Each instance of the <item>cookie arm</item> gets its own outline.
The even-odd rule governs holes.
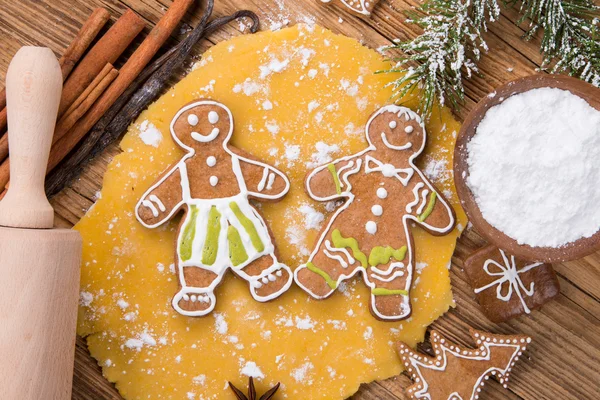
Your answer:
[[[258,199],[269,200],[276,200],[280,199],[286,195],[290,188],[290,182],[284,173],[273,167],[260,161],[255,159],[248,155],[239,156],[240,167],[250,196]]]
[[[362,163],[361,159],[354,160],[347,157],[336,160],[328,164],[319,167],[309,173],[305,181],[306,189],[310,197],[318,201],[326,201],[343,198],[349,193],[349,186],[347,180],[348,176],[358,172]]]
[[[432,234],[441,235],[446,234],[454,228],[455,222],[455,216],[452,208],[447,201],[433,186],[426,178],[422,177],[417,182],[413,188],[414,200],[407,205],[407,211],[413,215],[413,219]]]
[[[183,198],[181,180],[181,171],[178,165],[165,174],[153,185],[146,191],[137,204],[135,209],[136,217],[141,224],[149,228],[154,228],[168,221],[173,214],[181,207]]]

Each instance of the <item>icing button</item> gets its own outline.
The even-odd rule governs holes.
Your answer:
[[[209,179],[209,181],[211,185],[212,187],[213,185],[213,187],[217,185],[219,178],[215,176],[211,176]]]
[[[381,199],[385,199],[387,197],[388,193],[386,189],[380,187],[379,189],[378,187],[376,194],[377,192],[377,197],[379,197]]]
[[[216,165],[216,158],[213,156],[209,156],[206,160],[207,165],[210,167],[212,167]]]
[[[373,221],[368,221],[365,226],[366,229],[368,233],[373,234],[375,234],[377,231],[377,224]]]
[[[373,205],[371,209],[372,214],[376,216],[381,216],[383,212],[383,209],[381,205]]]

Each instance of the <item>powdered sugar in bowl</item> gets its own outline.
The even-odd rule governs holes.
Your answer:
[[[532,260],[550,262],[578,259],[600,249],[600,90],[578,79],[563,76],[539,75],[516,80],[501,87],[481,101],[467,117],[463,125],[455,148],[454,169],[457,190],[464,209],[477,231],[497,246],[519,256]]]

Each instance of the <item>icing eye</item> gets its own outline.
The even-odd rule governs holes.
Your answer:
[[[189,114],[187,118],[187,122],[192,126],[196,126],[197,125],[199,121],[198,117],[194,114]]]
[[[216,124],[219,120],[219,115],[214,111],[210,111],[208,114],[208,119],[211,124]]]
[[[395,121],[391,121],[389,122],[389,126],[391,129],[395,129],[397,126],[397,122]]]
[[[411,125],[407,126],[406,126],[404,130],[405,130],[405,132],[409,134],[413,132],[414,130],[413,126],[409,126]]]

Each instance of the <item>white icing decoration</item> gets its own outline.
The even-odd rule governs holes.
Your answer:
[[[371,207],[371,211],[373,215],[377,216],[381,216],[383,212],[383,209],[381,205],[375,205]]]
[[[343,4],[350,9],[355,12],[363,15],[368,16],[371,14],[368,10],[368,8],[369,0],[341,0],[342,5]],[[320,0],[324,3],[328,3],[332,0]]]
[[[377,231],[377,226],[376,222],[372,221],[368,221],[365,225],[365,228],[369,234],[375,234]]]
[[[494,260],[490,259],[485,262],[483,270],[490,276],[499,278],[484,286],[473,290],[476,294],[493,287],[497,285],[496,292],[497,299],[507,302],[512,298],[513,291],[516,293],[522,304],[525,313],[529,314],[530,310],[527,306],[523,294],[529,297],[534,294],[534,281],[527,290],[519,275],[542,265],[540,262],[531,264],[517,270],[515,261],[515,257],[511,255],[510,262],[504,251],[500,250],[501,255],[504,262],[504,266]],[[492,273],[489,269],[490,265],[496,266],[501,271]],[[502,294],[504,288],[507,294]],[[503,286],[507,283],[507,289]]]
[[[210,111],[208,114],[208,119],[211,124],[215,124],[219,121],[219,117],[218,113],[214,111]]]
[[[332,246],[329,240],[325,240],[325,245],[327,250],[331,252],[339,252],[343,253],[346,257],[347,260],[350,265],[354,264],[356,260],[351,256],[347,249],[343,248],[336,248]]]
[[[422,197],[422,201],[416,212],[417,215],[420,215],[424,209],[427,203],[427,195],[429,194],[429,190],[425,189],[421,192]]]
[[[206,160],[206,164],[210,167],[214,167],[216,164],[216,158],[213,156],[209,156]]]
[[[344,171],[353,167],[354,165],[354,161],[351,161],[346,164],[346,165],[342,167],[338,170],[337,171],[338,178],[340,182],[340,186],[342,189],[345,185],[345,184],[341,178],[339,178],[343,176],[343,171]]]
[[[378,198],[383,199],[387,198],[388,194],[386,189],[384,188],[378,188],[376,193]]]
[[[307,190],[311,198],[318,201],[328,201],[340,199],[346,199],[342,206],[338,209],[330,219],[307,262],[311,262],[321,250],[323,244],[327,245],[326,237],[332,229],[333,224],[337,217],[353,203],[355,196],[351,191],[352,187],[348,180],[350,176],[359,172],[363,163],[363,156],[376,149],[370,139],[368,134],[371,124],[376,117],[387,112],[397,113],[399,118],[404,114],[407,120],[414,119],[420,124],[423,134],[421,147],[413,152],[408,159],[409,164],[416,174],[420,181],[424,182],[433,191],[422,172],[415,167],[414,161],[417,156],[422,153],[426,143],[426,132],[420,117],[411,110],[407,108],[394,105],[389,105],[382,108],[372,115],[366,125],[366,136],[369,146],[364,150],[354,155],[343,157],[313,170],[307,177]],[[311,179],[318,173],[327,168],[329,164],[337,165],[344,164],[338,171],[338,177],[341,176],[340,185],[345,184],[346,188],[339,194],[334,194],[322,197],[315,195],[310,185]],[[418,220],[417,216],[410,214],[402,215],[402,221],[405,237],[410,239],[409,220],[421,225],[432,231],[442,234],[450,231],[455,222],[453,213],[443,197],[438,196],[438,203],[448,210],[449,222],[447,226],[440,228]],[[351,278],[357,274],[362,273],[366,285],[372,289],[377,286],[369,278],[366,269],[358,265],[346,274],[340,274],[336,281],[336,287],[343,281]],[[401,306],[406,312],[401,315],[387,316],[380,313],[377,309],[373,309],[374,314],[381,320],[396,320],[404,318],[410,313],[410,307],[409,296],[404,296]],[[413,252],[409,242],[407,254],[407,263],[406,290],[409,290],[412,282],[413,268]],[[321,299],[327,296],[316,296],[298,280],[298,274],[302,269],[307,268],[305,263],[294,271],[296,283],[304,290],[316,298]],[[387,198],[387,190],[381,187],[377,189],[378,198]],[[346,171],[342,176],[339,172],[349,164],[356,162],[356,168]],[[384,276],[389,275],[371,266],[370,270]],[[392,265],[390,271],[402,264]],[[375,298],[371,293],[371,300],[374,304]],[[331,252],[330,248],[326,246],[327,250]]]
[[[230,197],[210,199],[192,198],[187,170],[186,160],[195,155],[195,149],[186,145],[175,135],[174,123],[182,114],[197,106],[208,105],[220,107],[228,114],[229,120],[233,121],[231,111],[222,104],[211,101],[197,101],[184,107],[176,114],[171,123],[170,128],[174,141],[188,153],[158,181],[148,189],[137,204],[135,209],[136,217],[141,224],[148,228],[155,228],[165,223],[184,206],[197,208],[197,221],[191,258],[184,262],[178,259],[178,272],[181,289],[173,298],[172,305],[180,314],[188,316],[201,316],[210,313],[214,308],[216,301],[214,290],[221,281],[231,262],[229,254],[227,231],[228,225],[235,227],[238,231],[249,258],[243,263],[233,268],[236,274],[250,283],[251,293],[254,299],[262,302],[271,300],[279,296],[291,286],[292,271],[285,265],[278,262],[273,253],[274,247],[265,222],[258,212],[251,206],[248,199],[249,195],[257,199],[275,200],[284,196],[290,190],[290,182],[283,173],[263,163],[237,155],[227,147],[233,131],[233,125],[229,125],[229,130],[221,145],[231,159],[231,167],[239,185],[240,193]],[[141,206],[154,205],[148,200],[155,190],[169,177],[178,171],[180,177],[182,199],[168,211],[167,215],[152,224],[143,221],[139,211]],[[284,182],[284,188],[277,194],[262,194],[248,189],[241,170],[240,163],[252,164],[271,171],[273,182],[276,177]],[[221,216],[221,226],[216,260],[211,266],[203,265],[201,261],[203,245],[206,239],[206,220],[212,207],[216,207]],[[203,288],[187,286],[183,271],[185,267],[194,267],[208,270],[218,275],[208,286]],[[256,291],[259,287],[256,282],[284,270],[288,273],[289,278],[279,291],[261,297]],[[242,212],[253,224],[264,246],[264,251],[258,252],[253,246],[250,237],[230,208],[230,202],[236,202]],[[250,276],[243,271],[245,266],[267,254],[273,261],[272,265],[261,272],[260,276]],[[211,304],[205,310],[193,311],[184,310],[179,305],[179,301],[189,299],[191,295],[195,295],[204,302]],[[210,142],[220,133],[216,127],[209,136],[198,135],[201,142]],[[182,227],[190,222],[192,212],[186,212]],[[181,230],[176,244],[178,250],[182,239]]]
[[[348,263],[339,255],[330,253],[329,251],[325,249],[324,252],[325,255],[330,258],[338,261],[342,267],[342,268],[346,268],[348,267]]]
[[[400,270],[393,272],[389,277],[385,277],[377,275],[373,273],[369,276],[372,278],[376,279],[382,282],[388,282],[392,281],[398,277],[404,276],[405,272],[401,270]]]
[[[381,135],[383,143],[389,148],[395,150],[404,150],[408,149],[412,147],[412,142],[407,142],[406,144],[402,145],[392,145],[387,139],[385,132],[382,132]]]
[[[210,184],[214,187],[215,186],[216,186],[219,180],[217,176],[211,176],[209,179]]]
[[[269,173],[269,176],[267,186],[266,185],[267,190],[271,190],[272,189],[275,178],[275,174],[273,173]]]
[[[413,126],[410,125],[405,127],[404,131],[409,134],[413,132],[414,130]]]
[[[395,129],[397,126],[397,122],[395,121],[391,121],[389,122],[389,126],[391,129]]]
[[[414,200],[406,205],[406,212],[408,213],[412,212],[412,208],[419,203],[420,198],[419,195],[419,190],[425,185],[421,182],[418,182],[413,188],[413,192]]]
[[[142,203],[144,206],[150,209],[154,217],[158,217],[159,213],[157,209],[154,204],[150,201],[148,200],[144,200]]]
[[[203,135],[197,132],[193,132],[191,133],[191,137],[196,141],[204,143],[209,142],[215,139],[218,135],[220,131],[218,128],[213,128],[210,134],[208,135]]]
[[[263,170],[263,174],[261,179],[258,185],[257,190],[260,192],[262,192],[265,187],[266,182],[269,174],[269,170],[266,168]]]
[[[386,163],[386,165],[373,157],[369,155],[365,157],[365,172],[368,173],[376,172],[380,172],[386,177],[394,177],[398,179],[405,187],[412,177],[414,173],[414,168],[395,168],[394,165]],[[375,164],[375,167],[371,167],[369,163]],[[400,176],[401,173],[405,176]]]
[[[166,210],[166,208],[162,202],[156,195],[153,194],[149,196],[149,200],[155,203],[158,207],[161,212],[167,211]]]
[[[196,126],[199,122],[199,121],[198,117],[194,114],[189,114],[187,118],[188,124],[192,126]]]

